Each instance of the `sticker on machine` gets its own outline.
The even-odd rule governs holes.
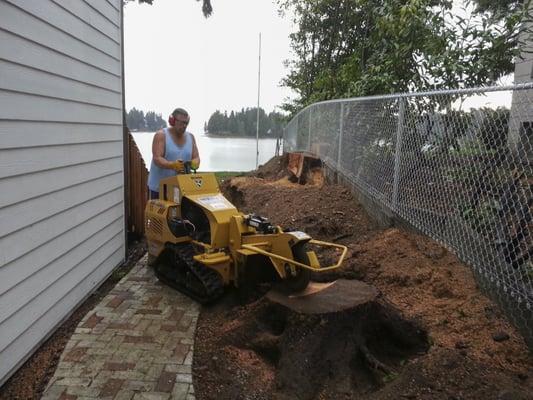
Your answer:
[[[221,195],[216,195],[214,196],[209,196],[198,198],[198,202],[207,207],[209,207],[216,210],[229,209],[234,207]]]
[[[289,234],[297,238],[298,240],[311,239],[311,237],[307,234],[305,232],[297,231],[294,231],[290,232],[286,232]]]

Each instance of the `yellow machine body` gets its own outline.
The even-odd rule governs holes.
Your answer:
[[[160,199],[148,201],[145,211],[145,229],[148,245],[149,257],[156,265],[167,249],[190,243],[195,249],[193,257],[195,263],[217,272],[224,286],[231,284],[238,286],[244,282],[248,270],[255,267],[250,260],[267,259],[280,280],[287,280],[295,277],[302,272],[331,270],[340,266],[347,251],[345,246],[312,240],[308,235],[302,232],[285,232],[279,227],[268,226],[267,230],[252,226],[249,216],[242,213],[221,194],[216,177],[213,173],[180,174],[160,181]],[[336,264],[325,267],[320,266],[315,251],[306,251],[300,255],[300,259],[295,258],[294,249],[302,247],[304,243],[337,248],[341,253]],[[171,228],[177,220],[181,231],[177,233]],[[195,229],[191,232],[182,232],[186,228]]]

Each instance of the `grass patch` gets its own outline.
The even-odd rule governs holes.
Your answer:
[[[233,171],[219,171],[214,173],[219,183],[236,176],[242,175],[244,174],[243,172]]]

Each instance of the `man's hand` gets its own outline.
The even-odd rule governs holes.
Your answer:
[[[185,172],[185,168],[184,163],[182,160],[177,160],[171,163],[172,170],[173,168],[175,171],[180,173]]]
[[[198,158],[193,158],[191,161],[191,169],[195,171],[198,170],[200,161],[199,160]]]

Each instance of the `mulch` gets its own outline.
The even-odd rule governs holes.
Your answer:
[[[349,248],[348,258],[339,272],[313,276],[314,280],[357,279],[380,290],[380,298],[363,308],[315,316],[299,314],[271,302],[262,296],[269,288],[259,287],[255,296],[244,302],[231,290],[218,304],[203,309],[197,328],[193,374],[197,399],[444,399],[529,399],[533,390],[533,358],[519,333],[505,318],[496,305],[480,292],[471,272],[456,256],[432,240],[417,233],[395,228],[380,229],[369,217],[346,188],[316,179],[306,179],[307,185],[295,184],[285,171],[286,161],[278,157],[254,174],[235,178],[223,184],[223,192],[244,212],[254,212],[285,228],[294,228],[307,232],[314,238],[342,243]]]

